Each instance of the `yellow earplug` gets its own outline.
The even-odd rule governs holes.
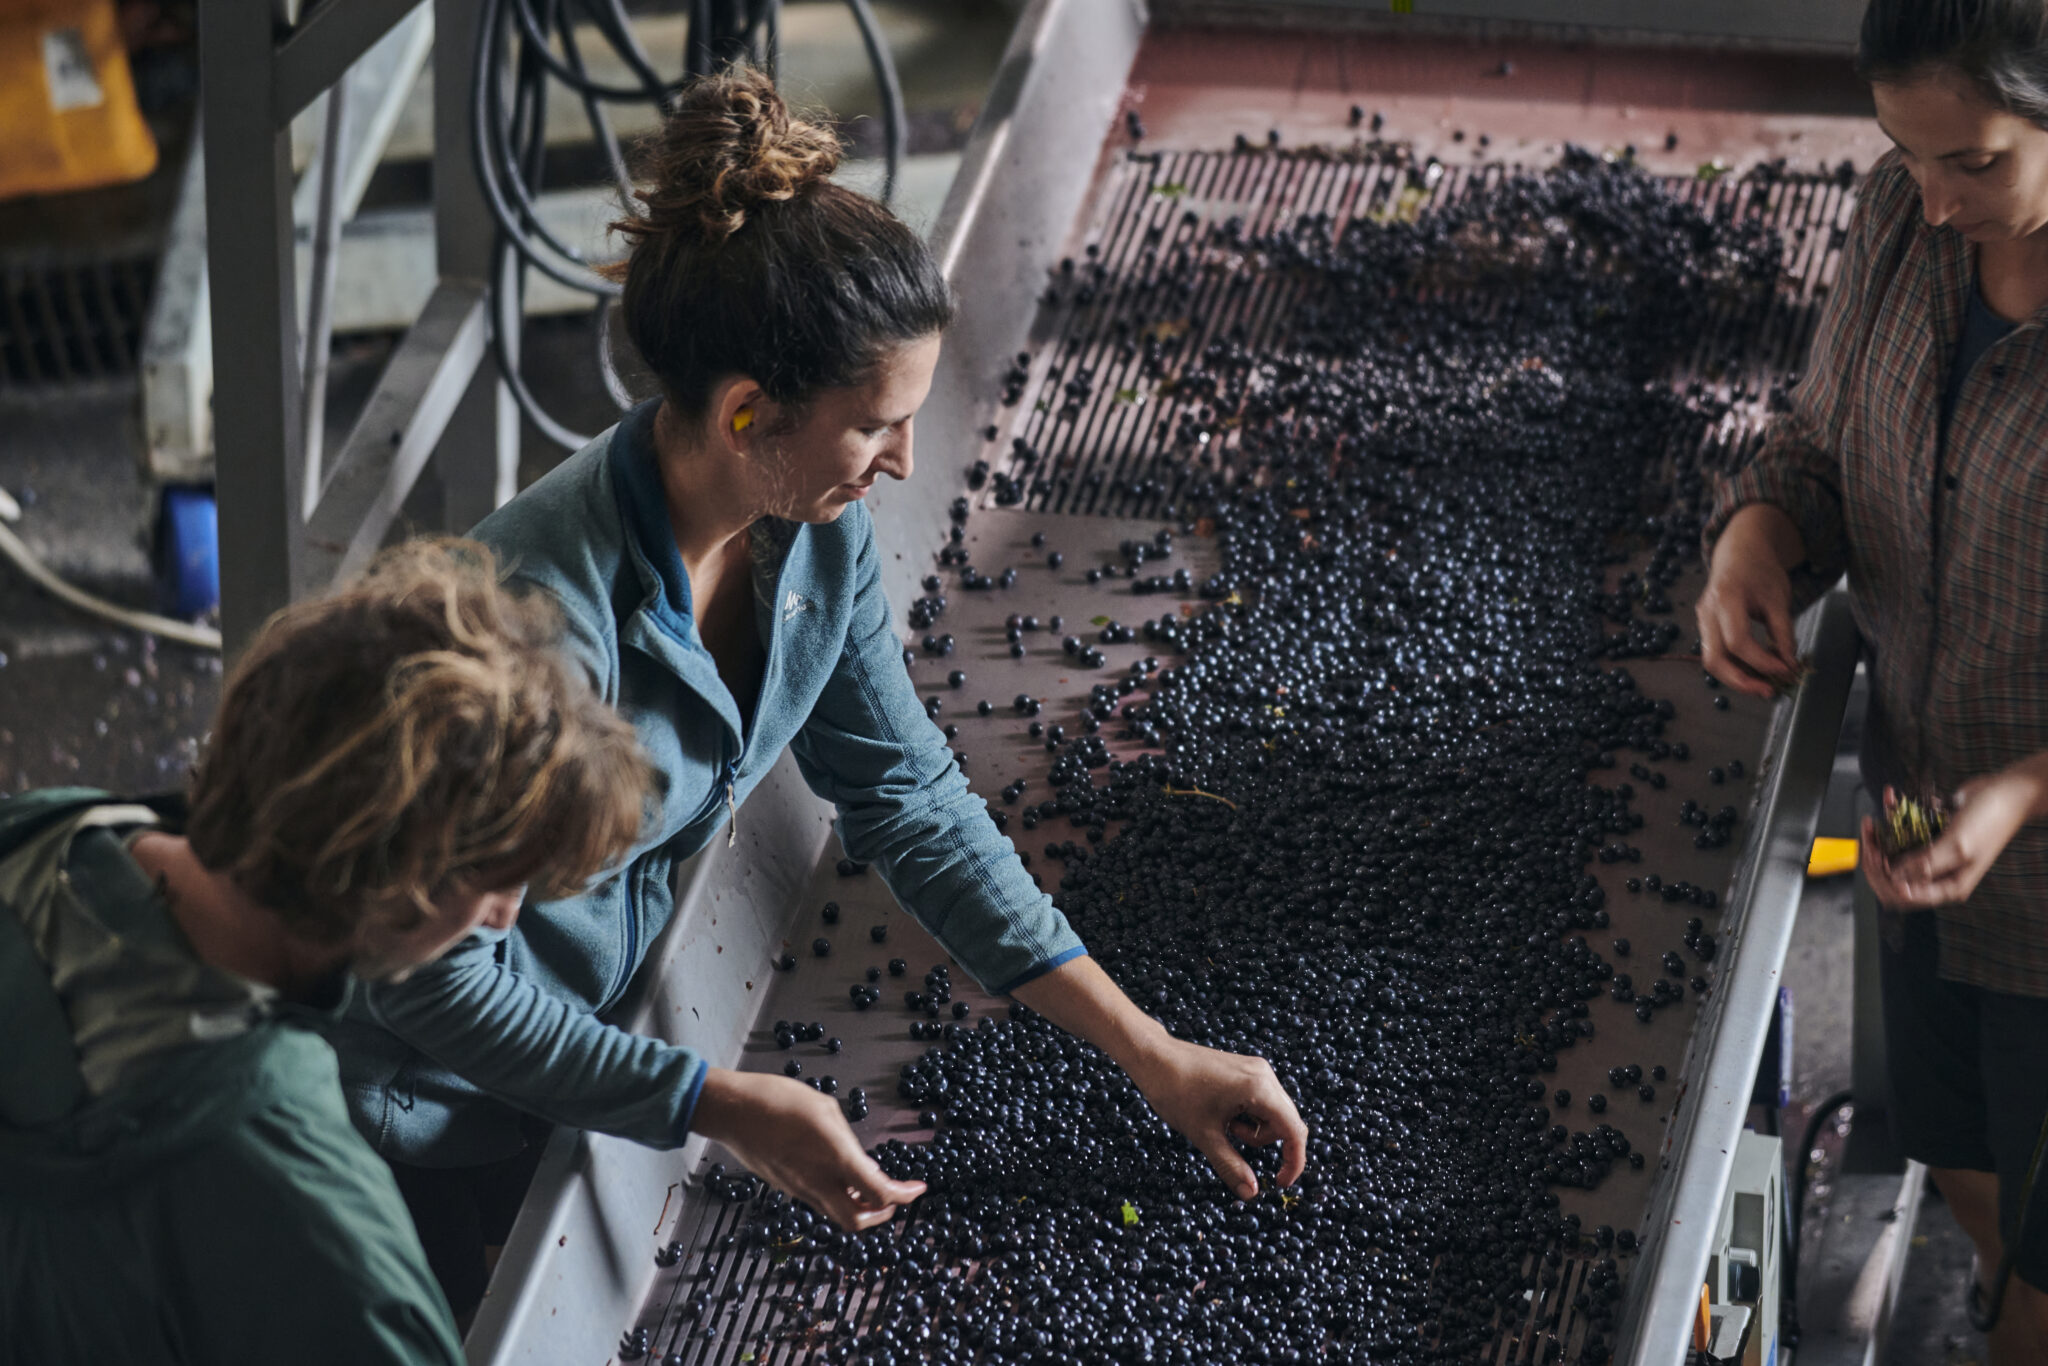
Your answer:
[[[751,407],[743,407],[736,412],[731,425],[735,433],[746,431],[754,419],[754,413]]]

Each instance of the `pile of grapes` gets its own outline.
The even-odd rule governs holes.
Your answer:
[[[1051,796],[1011,814],[1010,832],[1034,859],[1060,859],[1059,903],[1103,966],[1178,1037],[1268,1058],[1312,1129],[1305,1180],[1240,1204],[1104,1057],[1025,1011],[957,1025],[900,1079],[902,1096],[937,1117],[935,1141],[879,1149],[884,1167],[932,1187],[902,1226],[849,1237],[777,1197],[765,1197],[743,1235],[756,1244],[804,1248],[791,1277],[888,1278],[887,1298],[856,1327],[813,1316],[821,1358],[850,1364],[1480,1361],[1502,1332],[1519,1332],[1571,1257],[1596,1261],[1576,1293],[1577,1333],[1541,1344],[1538,1360],[1607,1360],[1632,1230],[1586,1229],[1559,1208],[1558,1187],[1588,1187],[1644,1155],[1634,1139],[1546,1078],[1593,1031],[1586,1002],[1609,993],[1647,1014],[1688,997],[1683,976],[1637,994],[1613,954],[1593,859],[1621,859],[1643,818],[1627,768],[1687,756],[1665,733],[1676,706],[1641,691],[1623,661],[1683,648],[1668,591],[1697,550],[1710,428],[1726,409],[1697,385],[1672,384],[1711,323],[1762,315],[1783,259],[1776,235],[1748,220],[1701,213],[1634,168],[1573,155],[1553,171],[1504,179],[1411,220],[1306,218],[1254,239],[1236,222],[1126,278],[1095,264],[1063,278],[1138,327],[1167,316],[1214,261],[1288,277],[1304,301],[1274,339],[1228,334],[1194,355],[1148,352],[1146,369],[1183,404],[1173,447],[1187,459],[1171,521],[1221,544],[1221,572],[1195,584],[1202,607],[1149,620],[1136,633],[1144,658],[1105,678],[1052,756]],[[1137,567],[1174,554],[1171,534],[1104,568],[1148,587]],[[1702,821],[1701,839],[1725,842],[1733,810]],[[1713,937],[1695,922],[1688,941],[1711,958]],[[1132,618],[1174,602],[1138,595]],[[1695,993],[1711,969],[1684,963]]]

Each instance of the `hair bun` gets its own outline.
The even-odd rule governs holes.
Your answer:
[[[839,164],[842,148],[836,135],[825,127],[793,117],[766,74],[741,66],[729,72],[701,78],[683,89],[663,126],[650,142],[647,171],[653,187],[641,194],[645,215],[620,227],[637,236],[677,232],[715,246],[741,228],[750,212],[769,202],[790,200],[809,186],[826,180]]]

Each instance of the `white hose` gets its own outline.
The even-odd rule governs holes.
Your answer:
[[[151,613],[126,608],[79,589],[54,574],[5,523],[4,511],[0,511],[0,556],[8,560],[28,578],[56,598],[73,607],[130,629],[194,648],[219,652],[223,646],[219,630]],[[0,493],[10,507],[14,501]]]

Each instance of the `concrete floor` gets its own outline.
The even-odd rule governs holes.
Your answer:
[[[221,685],[218,659],[97,624],[60,607],[0,566],[0,793],[47,785],[90,784],[133,794],[180,787],[195,758]],[[29,398],[0,396],[0,485],[25,503],[20,535],[59,572],[119,602],[152,607],[154,591],[148,550],[155,495],[140,476],[137,395],[133,381],[111,381],[95,389]],[[1811,1105],[1848,1085],[1850,1024],[1849,884],[1838,880],[1809,888],[1785,973],[1797,1000],[1792,1105],[1783,1119],[1795,1144]],[[1923,1207],[1887,1363],[1958,1366],[1983,1360],[1982,1338],[1969,1330],[1961,1305],[1970,1267],[1969,1246],[1937,1198]],[[956,46],[926,36],[905,74],[921,149],[944,153],[948,129],[961,131],[1001,49],[992,6],[960,8]],[[550,411],[588,431],[607,425],[613,413],[591,367],[587,324],[564,318],[530,324],[526,341],[529,369]],[[388,353],[388,341],[365,337],[347,342],[337,355],[332,413],[337,437]],[[1807,1262],[1827,1232],[1826,1192],[1841,1137],[1839,1126],[1824,1133],[1809,1212]],[[47,224],[52,235],[72,231],[60,200],[8,215],[17,234],[25,220]],[[529,433],[522,477],[531,480],[560,457]],[[852,92],[842,77],[823,71],[811,78],[816,88]],[[944,19],[950,6],[930,3],[891,7]],[[927,220],[933,204],[908,207],[905,216]],[[79,197],[82,208],[105,200]]]
[[[219,657],[154,642],[130,631],[106,627],[57,604],[0,565],[0,794],[47,785],[93,785],[130,794],[181,788],[219,694]],[[60,575],[126,605],[153,608],[154,584],[147,547],[155,492],[144,485],[137,460],[133,385],[0,405],[0,484],[24,505],[19,534]]]

